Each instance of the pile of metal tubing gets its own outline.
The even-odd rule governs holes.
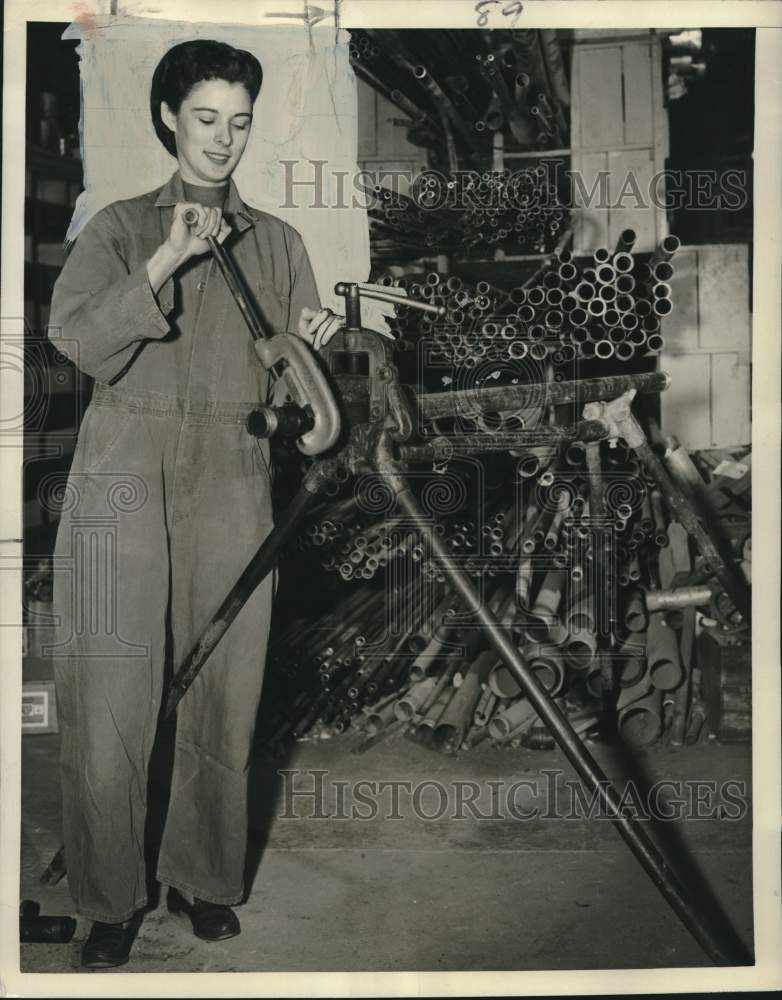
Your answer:
[[[506,292],[483,281],[470,286],[456,275],[432,273],[380,279],[384,283],[404,286],[408,295],[447,308],[443,320],[401,308],[393,325],[398,337],[400,350],[411,348],[421,337],[432,341],[432,356],[465,368],[472,368],[484,360],[550,360],[563,364],[577,359],[611,359],[627,363],[642,356],[659,354],[664,346],[661,322],[674,311],[670,281],[674,274],[673,257],[680,244],[675,236],[667,236],[653,255],[632,255],[635,233],[626,229],[613,252],[599,247],[589,260],[576,259],[566,248],[554,252],[530,279]]]
[[[368,209],[373,258],[396,257],[413,252],[420,256],[431,256],[441,253],[483,257],[498,248],[510,254],[539,254],[551,252],[569,223],[569,211],[551,180],[552,174],[544,163],[513,170],[470,172],[459,175],[426,171],[418,176],[408,196],[381,185],[374,187]]]
[[[468,489],[454,509],[433,516],[433,527],[482,589],[485,600],[579,732],[604,734],[609,730],[630,746],[646,746],[665,736],[672,744],[693,743],[701,736],[705,715],[693,661],[696,610],[714,625],[722,594],[701,565],[685,562],[677,576],[663,566],[677,528],[666,503],[622,441],[600,445],[602,511],[599,517],[589,514],[594,494],[584,444],[531,449],[515,460],[513,488],[500,490],[478,511]],[[281,698],[266,700],[264,730],[273,746],[289,738],[323,738],[348,731],[370,741],[401,728],[414,739],[444,751],[466,750],[484,740],[497,746],[549,747],[553,745],[518,684],[459,605],[437,566],[428,560],[422,539],[399,518],[371,515],[356,493],[320,509],[299,541],[298,575],[334,574],[335,608],[319,618],[294,622],[270,647],[270,668],[282,681]]]
[[[410,142],[429,148],[434,158],[446,151],[450,169],[489,161],[494,133],[504,131],[510,145],[523,150],[561,149],[569,144],[567,109],[571,98],[558,37],[554,30],[430,31],[352,30],[349,56],[356,74],[398,109],[401,117],[391,119],[394,125],[407,128]]]

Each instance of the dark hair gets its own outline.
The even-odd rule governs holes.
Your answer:
[[[156,134],[169,153],[176,156],[175,134],[163,123],[160,110],[161,102],[165,101],[173,113],[178,113],[181,104],[195,85],[205,80],[221,79],[231,83],[240,83],[244,85],[252,101],[256,100],[261,88],[263,74],[260,62],[249,52],[236,49],[226,43],[208,40],[194,40],[179,44],[169,49],[158,64],[153,75],[150,96],[150,110]]]

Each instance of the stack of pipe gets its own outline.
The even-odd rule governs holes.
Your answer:
[[[518,50],[509,45],[503,50],[476,56],[481,72],[493,90],[493,98],[484,117],[474,122],[474,128],[480,133],[506,127],[517,146],[526,149],[562,148],[567,145],[568,126],[562,105],[546,88],[539,75],[535,78],[528,72],[529,63],[519,58]]]
[[[480,630],[458,613],[458,603],[444,584],[428,588],[420,578],[399,589],[391,598],[386,590],[361,585],[339,609],[303,626],[298,622],[277,638],[269,650],[270,669],[288,677],[287,696],[268,709],[263,728],[272,746],[287,737],[330,736],[350,730],[372,736],[396,721],[403,721],[409,734],[419,741],[448,752],[471,747],[487,736],[498,745],[516,745],[539,720],[529,709],[517,685],[507,678],[495,653],[484,646]],[[589,718],[591,728],[600,722],[594,706],[589,710],[582,695],[565,696],[566,670],[564,658],[554,646],[528,640],[514,605],[514,590],[505,582],[497,582],[488,595],[488,604],[517,639],[541,683],[558,696],[564,711]],[[391,599],[396,607],[393,619],[386,613]]]
[[[415,252],[421,257],[441,253],[457,254],[462,257],[486,256],[498,247],[511,254],[530,254],[550,252],[568,224],[569,211],[559,195],[550,170],[544,163],[512,171],[507,170],[443,174],[430,170],[418,176],[408,196],[380,184],[372,190],[368,208],[372,251],[374,258],[395,257],[401,251]]]
[[[664,345],[660,322],[673,311],[670,280],[674,272],[672,260],[680,241],[674,236],[666,237],[652,257],[631,254],[636,233],[626,229],[614,252],[600,247],[589,260],[575,259],[569,251],[560,248],[524,283],[505,292],[482,281],[470,286],[458,276],[435,273],[387,280],[405,286],[409,295],[447,308],[443,319],[400,311],[395,326],[403,346],[412,345],[422,337],[432,341],[434,355],[462,367],[473,368],[485,358],[503,360],[528,358],[563,363],[576,359],[615,359],[625,363],[642,356],[659,354]]]
[[[433,519],[434,527],[468,572],[479,578],[488,605],[545,686],[584,733],[603,726],[610,706],[620,739],[634,746],[647,746],[665,733],[674,745],[696,740],[704,719],[692,656],[696,614],[711,615],[716,589],[715,580],[678,580],[661,587],[659,558],[669,545],[672,512],[621,439],[616,445],[600,444],[600,515],[591,513],[596,500],[584,444],[530,450],[515,459],[515,488],[489,490],[483,508],[475,507],[475,495],[466,489],[461,506]],[[353,553],[362,547],[362,564],[347,558],[353,571],[342,575],[345,596],[330,613],[304,624],[297,622],[277,639],[270,651],[271,672],[288,676],[288,697],[264,728],[277,741],[287,735],[321,737],[349,731],[371,739],[400,728],[416,739],[446,751],[468,749],[484,739],[498,746],[546,746],[547,739],[517,682],[462,613],[438,567],[426,559],[426,544],[392,515],[371,517],[352,496],[320,512],[309,529],[326,536],[334,525],[343,526]],[[367,546],[381,546],[370,576],[354,570],[368,563]]]
[[[437,31],[352,30],[350,48],[351,64],[358,75],[397,108],[401,116],[391,119],[395,125],[407,128],[409,141],[429,148],[435,158],[445,153],[451,169],[490,161],[493,134],[503,130],[511,143],[521,149],[538,150],[566,147],[570,137],[567,117],[569,89],[557,35],[552,31]]]

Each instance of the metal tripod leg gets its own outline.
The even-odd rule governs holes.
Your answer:
[[[682,922],[716,965],[725,966],[752,963],[739,940],[728,940],[706,913],[702,912],[640,823],[623,806],[619,795],[553,700],[537,680],[534,673],[511,640],[482,602],[479,594],[470,580],[455,563],[419,507],[402,471],[393,458],[390,437],[387,431],[380,436],[375,454],[375,464],[385,483],[394,492],[398,505],[411,521],[450,582],[454,591],[477,616],[489,641],[513,675],[592,796],[609,817],[644,869]]]

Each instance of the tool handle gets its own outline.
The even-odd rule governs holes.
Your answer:
[[[351,289],[356,289],[355,293],[361,297],[391,303],[403,308],[409,308],[440,317],[446,316],[447,309],[443,306],[438,306],[388,292],[379,289],[369,288],[363,283],[354,283],[338,282],[334,289],[335,294],[345,298],[347,302],[351,294]]]
[[[290,333],[277,333],[265,327],[254,304],[244,293],[240,275],[227,251],[211,236],[207,241],[229,289],[248,327],[260,361],[274,379],[283,382],[293,402],[310,410],[312,414],[312,428],[298,438],[296,447],[307,456],[318,455],[332,447],[338,439],[341,428],[340,414],[330,386],[313,353],[301,339]],[[193,225],[199,216],[195,209],[187,208],[182,216],[187,225]]]
[[[266,327],[258,311],[245,293],[239,273],[236,268],[232,259],[215,237],[209,236],[207,240],[210,250],[247,325],[253,341],[274,336],[274,331]],[[183,212],[182,219],[189,226],[194,225],[199,217],[196,209],[188,208]]]

